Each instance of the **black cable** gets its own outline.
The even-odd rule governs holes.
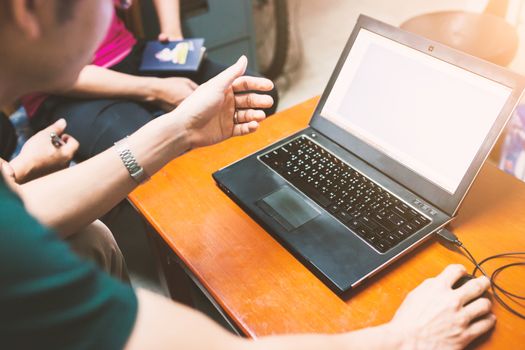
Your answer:
[[[525,268],[525,261],[506,264],[495,269],[490,276],[486,272],[483,268],[482,265],[489,261],[502,258],[513,258],[525,260],[525,252],[511,252],[492,255],[478,262],[470,252],[458,238],[454,233],[446,229],[442,229],[436,233],[449,242],[459,247],[466,255],[469,260],[473,263],[474,267],[472,274],[473,277],[479,271],[489,279],[492,292],[495,299],[500,305],[513,314],[525,320],[525,314],[517,310],[501,297],[503,295],[515,303],[525,308],[525,305],[521,303],[517,300],[525,300],[525,296],[510,292],[497,283],[497,276],[507,269],[521,266]]]
[[[482,267],[481,264],[477,263],[476,259],[473,256],[470,252],[463,244],[463,243],[458,240],[457,246],[458,245],[467,255],[467,256],[470,260],[475,266],[474,270],[473,270],[472,274],[474,277],[477,270],[481,271],[482,274],[488,278],[490,277],[488,275]]]

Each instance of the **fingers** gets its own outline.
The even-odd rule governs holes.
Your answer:
[[[266,118],[264,111],[260,110],[246,109],[248,110],[237,110],[237,120],[238,124],[234,124],[233,131],[233,136],[241,136],[249,134],[255,132],[259,126],[259,122]]]
[[[47,133],[48,132],[54,132],[59,136],[65,131],[67,124],[66,120],[62,118],[58,120],[45,129]]]
[[[244,74],[246,70],[247,64],[247,58],[243,54],[236,63],[225,70],[219,74],[214,78],[209,81],[211,82],[215,82],[219,83],[224,90],[230,87],[234,81],[236,79]]]
[[[62,136],[62,140],[63,140],[65,144],[61,147],[62,152],[64,152],[64,153],[72,158],[74,154],[75,154],[79,147],[79,143],[76,139],[71,136],[67,134],[63,134]]]
[[[8,181],[15,180],[15,173],[11,165],[7,161],[3,161],[1,165],[1,170],[5,180]]]
[[[251,122],[239,124],[235,124],[233,130],[233,136],[241,136],[249,134],[256,131],[257,130],[259,125],[258,122],[254,121],[249,121]]]
[[[491,314],[482,319],[472,323],[464,333],[466,339],[466,343],[469,343],[481,335],[487,332],[494,327],[495,323],[496,323],[496,319],[495,315]]]
[[[272,97],[268,95],[253,93],[247,93],[245,94],[235,94],[235,100],[236,108],[243,109],[248,109],[252,108],[256,109],[265,108],[271,108],[274,102]]]
[[[268,79],[260,77],[245,76],[241,76],[234,81],[232,85],[234,92],[257,91],[269,91],[273,89],[274,85],[272,81]]]
[[[175,41],[182,40],[184,39],[181,33],[159,33],[158,38],[159,41],[163,43],[167,43],[171,41]]]
[[[437,277],[436,275],[436,279],[446,284],[447,286],[452,287],[454,284],[456,282],[463,276],[467,274],[467,272],[464,266],[459,264],[451,264],[446,267]]]
[[[1,170],[2,176],[4,180],[7,185],[11,190],[19,195],[18,188],[19,188],[16,182],[16,176],[14,170],[8,162],[4,161],[3,162],[0,166],[1,166]]]
[[[164,33],[160,33],[158,36],[158,40],[161,42],[165,43],[169,41],[169,39],[168,35]]]
[[[246,109],[248,110],[239,110],[237,113],[237,122],[240,123],[246,123],[251,121],[255,121],[259,122],[265,119],[266,115],[264,111],[260,110]]]
[[[481,296],[490,286],[490,282],[487,277],[482,276],[475,279],[469,281],[455,291],[459,295],[462,305],[464,305],[470,301]]]
[[[191,90],[195,90],[200,86],[197,84],[193,81],[189,79],[188,78],[188,83],[187,81],[188,85],[193,89]]]
[[[464,307],[463,311],[469,321],[469,322],[475,319],[485,315],[489,313],[491,309],[492,305],[491,301],[486,298],[479,298],[470,303]]]

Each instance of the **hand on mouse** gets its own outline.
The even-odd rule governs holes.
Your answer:
[[[489,281],[485,276],[473,279],[456,289],[451,288],[455,282],[467,273],[463,265],[450,265],[438,276],[426,280],[412,291],[408,295],[397,311],[389,325],[393,327],[393,331],[404,334],[402,348],[417,349],[462,349],[477,337],[491,329],[495,323],[495,316],[489,312],[492,305],[490,300],[486,298],[478,298],[491,286]]]

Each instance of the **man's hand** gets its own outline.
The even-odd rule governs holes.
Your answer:
[[[23,183],[59,170],[67,167],[79,147],[79,143],[72,136],[63,133],[66,127],[66,122],[63,118],[53,124],[37,133],[28,140],[23,146],[19,155],[14,159],[10,163],[14,171],[15,177],[18,183]],[[54,146],[51,142],[50,136],[53,131],[65,143],[59,147]]]
[[[395,334],[403,334],[404,348],[417,349],[462,349],[477,337],[491,329],[495,323],[495,316],[490,313],[491,303],[487,298],[479,298],[490,286],[489,280],[485,277],[481,277],[471,280],[457,289],[452,289],[453,284],[462,276],[466,274],[465,268],[461,265],[449,265],[440,275],[425,281],[409,294],[396,313],[390,324]]]
[[[181,78],[174,77],[170,78],[154,78],[151,82],[151,86],[150,88],[153,93],[152,102],[159,106],[162,109],[167,112],[172,110],[197,89],[198,85],[191,80],[186,78]]]
[[[185,120],[185,127],[188,133],[188,138],[192,148],[205,146],[217,143],[230,137],[243,135],[253,132],[258,128],[259,122],[265,119],[265,112],[259,109],[272,107],[273,103],[272,96],[254,93],[249,91],[270,91],[273,87],[273,83],[269,79],[255,77],[243,76],[247,65],[247,58],[243,55],[236,63],[195,90],[193,94],[184,100],[180,106],[172,112]]]

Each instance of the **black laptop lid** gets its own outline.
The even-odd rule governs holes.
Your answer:
[[[450,215],[454,215],[466,193],[512,113],[523,91],[524,81],[522,77],[500,67],[415,35],[361,15],[345,48],[312,118],[310,125],[381,171]]]

